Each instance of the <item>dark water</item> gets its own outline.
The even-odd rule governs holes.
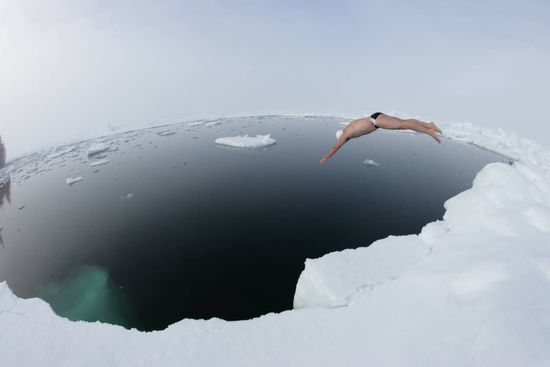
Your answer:
[[[74,320],[100,320],[145,330],[162,329],[183,318],[204,318],[217,317],[229,320],[246,319],[291,308],[296,283],[306,258],[315,258],[333,251],[364,246],[389,235],[417,233],[426,223],[442,218],[445,200],[470,187],[475,174],[488,162],[507,160],[492,153],[446,140],[438,147],[430,138],[414,134],[379,132],[350,142],[324,166],[318,166],[319,159],[335,141],[334,132],[341,127],[337,119],[264,117],[228,120],[217,126],[191,127],[187,124],[169,126],[174,135],[160,136],[161,128],[106,138],[105,144],[119,150],[107,152],[108,164],[92,168],[85,152],[90,143],[82,142],[72,151],[58,157],[33,156],[13,167],[8,196],[5,187],[0,212],[1,237],[0,258],[0,277],[21,297],[43,297],[57,313]],[[267,149],[247,150],[215,146],[214,139],[222,136],[268,134],[277,139],[277,144]],[[83,176],[83,181],[70,186],[65,185],[66,177]],[[362,163],[366,159],[377,161],[381,166],[370,167]]]

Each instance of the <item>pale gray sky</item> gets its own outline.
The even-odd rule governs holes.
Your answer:
[[[378,111],[393,111],[439,121],[470,121],[484,126],[505,128],[550,146],[550,111],[548,107],[550,78],[550,2],[544,0],[522,1],[357,1],[255,1],[233,0],[182,1],[32,0],[0,0],[0,133],[6,143],[9,157],[90,135],[111,125],[132,127],[153,123],[175,122],[196,118],[258,114],[315,113],[356,117]]]

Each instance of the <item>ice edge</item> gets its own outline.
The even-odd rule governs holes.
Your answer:
[[[353,304],[379,287],[395,280],[425,259],[434,249],[436,244],[446,237],[450,231],[457,231],[458,235],[468,235],[459,228],[478,231],[482,230],[501,234],[507,230],[512,232],[503,234],[507,236],[521,235],[523,233],[514,233],[514,229],[495,223],[481,221],[481,227],[474,221],[480,219],[475,210],[480,208],[462,208],[461,203],[465,200],[471,201],[472,195],[482,201],[486,195],[493,195],[494,206],[506,207],[507,202],[505,196],[498,196],[496,200],[494,195],[502,190],[512,199],[522,203],[531,201],[536,204],[524,210],[522,214],[527,220],[522,225],[531,225],[522,229],[531,236],[541,234],[546,235],[550,228],[550,202],[548,198],[550,177],[550,152],[537,144],[500,129],[483,129],[470,124],[445,124],[443,133],[450,139],[472,144],[501,154],[517,161],[513,166],[496,163],[488,165],[478,173],[472,188],[448,200],[445,205],[446,209],[444,220],[427,224],[419,235],[390,237],[376,242],[367,248],[330,253],[318,259],[306,261],[306,268],[298,281],[295,302],[295,307],[333,307]],[[13,326],[14,320],[23,333],[9,336],[14,340],[2,345],[11,345],[18,340],[22,344],[45,325],[55,327],[62,336],[76,328],[105,335],[105,339],[113,338],[117,335],[142,335],[151,338],[164,332],[141,333],[134,330],[129,331],[120,327],[96,323],[70,322],[55,315],[47,303],[39,299],[22,300],[14,295],[3,281],[0,285],[0,323]],[[394,264],[392,269],[362,275],[363,281],[356,282],[352,273],[351,280],[340,293],[334,293],[330,284],[318,284],[332,277],[328,274],[321,279],[315,278],[304,288],[304,279],[312,272],[319,274],[319,269],[312,264],[343,255],[355,257],[363,257],[383,266]],[[497,266],[488,266],[489,278],[486,266],[473,275],[465,274],[454,286],[457,293],[471,297],[476,288],[471,288],[469,277],[474,276],[474,280],[485,277],[490,284],[505,279],[505,271]],[[186,325],[190,322],[204,324],[205,330],[212,330],[212,320],[218,329],[222,325],[234,324],[215,319],[208,321],[181,320],[168,328],[176,329],[185,334],[180,326]],[[254,320],[239,322],[235,324],[243,325],[277,318],[283,321],[299,311],[293,311],[277,315],[266,315]],[[508,189],[518,183],[531,183],[524,198],[515,192],[511,196]],[[458,209],[474,211],[471,218],[467,215],[454,216]],[[404,250],[411,256],[401,256],[402,261],[391,249]],[[550,274],[550,265],[545,267],[545,258],[538,266],[544,268],[542,274]],[[339,286],[346,281],[345,276],[338,275],[334,277]],[[56,342],[46,338],[41,348]],[[78,361],[86,356],[68,357]],[[324,291],[323,299],[316,304],[317,299]],[[33,358],[19,354],[20,358]],[[64,340],[70,340],[68,333]],[[11,354],[3,347],[5,354]],[[482,357],[474,361],[483,361]]]

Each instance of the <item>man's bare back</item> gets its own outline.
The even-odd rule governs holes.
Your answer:
[[[439,134],[442,132],[434,122],[429,123],[414,119],[402,119],[381,113],[376,113],[367,117],[354,120],[345,127],[342,134],[339,138],[337,143],[321,158],[320,164],[325,163],[339,149],[348,141],[353,138],[357,138],[371,133],[377,129],[381,128],[393,130],[398,129],[406,129],[424,133],[430,136],[440,144]]]

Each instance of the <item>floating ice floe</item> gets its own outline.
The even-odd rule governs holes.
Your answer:
[[[163,130],[156,133],[156,134],[160,136],[170,136],[176,134],[176,132],[171,130]]]
[[[10,175],[4,170],[0,170],[0,188],[4,186],[9,180],[10,182]]]
[[[69,147],[56,148],[52,149],[51,153],[47,155],[47,159],[53,159],[64,155],[75,150],[78,147],[76,146],[67,146]]]
[[[205,121],[194,121],[196,122],[191,122],[187,124],[188,126],[195,127],[201,126],[205,124],[207,122]]]
[[[120,197],[122,201],[123,200],[128,199],[133,199],[135,195],[134,193],[129,193],[125,195]]]
[[[106,144],[102,143],[98,143],[89,147],[88,151],[87,152],[88,157],[94,156],[103,152],[107,151],[109,148]]]
[[[83,180],[84,179],[80,176],[75,176],[77,177],[72,177],[66,178],[66,180],[65,181],[68,186],[72,186],[74,184],[79,182]]]
[[[270,134],[266,135],[256,135],[256,137],[250,137],[247,135],[242,136],[224,137],[216,139],[215,142],[216,144],[229,146],[243,148],[257,148],[266,147],[275,144],[276,140],[272,138]]]
[[[110,161],[110,160],[106,158],[101,158],[103,159],[96,160],[92,160],[90,164],[88,164],[92,167],[94,167],[108,164]]]
[[[365,159],[362,163],[369,167],[379,166],[381,165],[377,162],[373,160],[369,159]]]

